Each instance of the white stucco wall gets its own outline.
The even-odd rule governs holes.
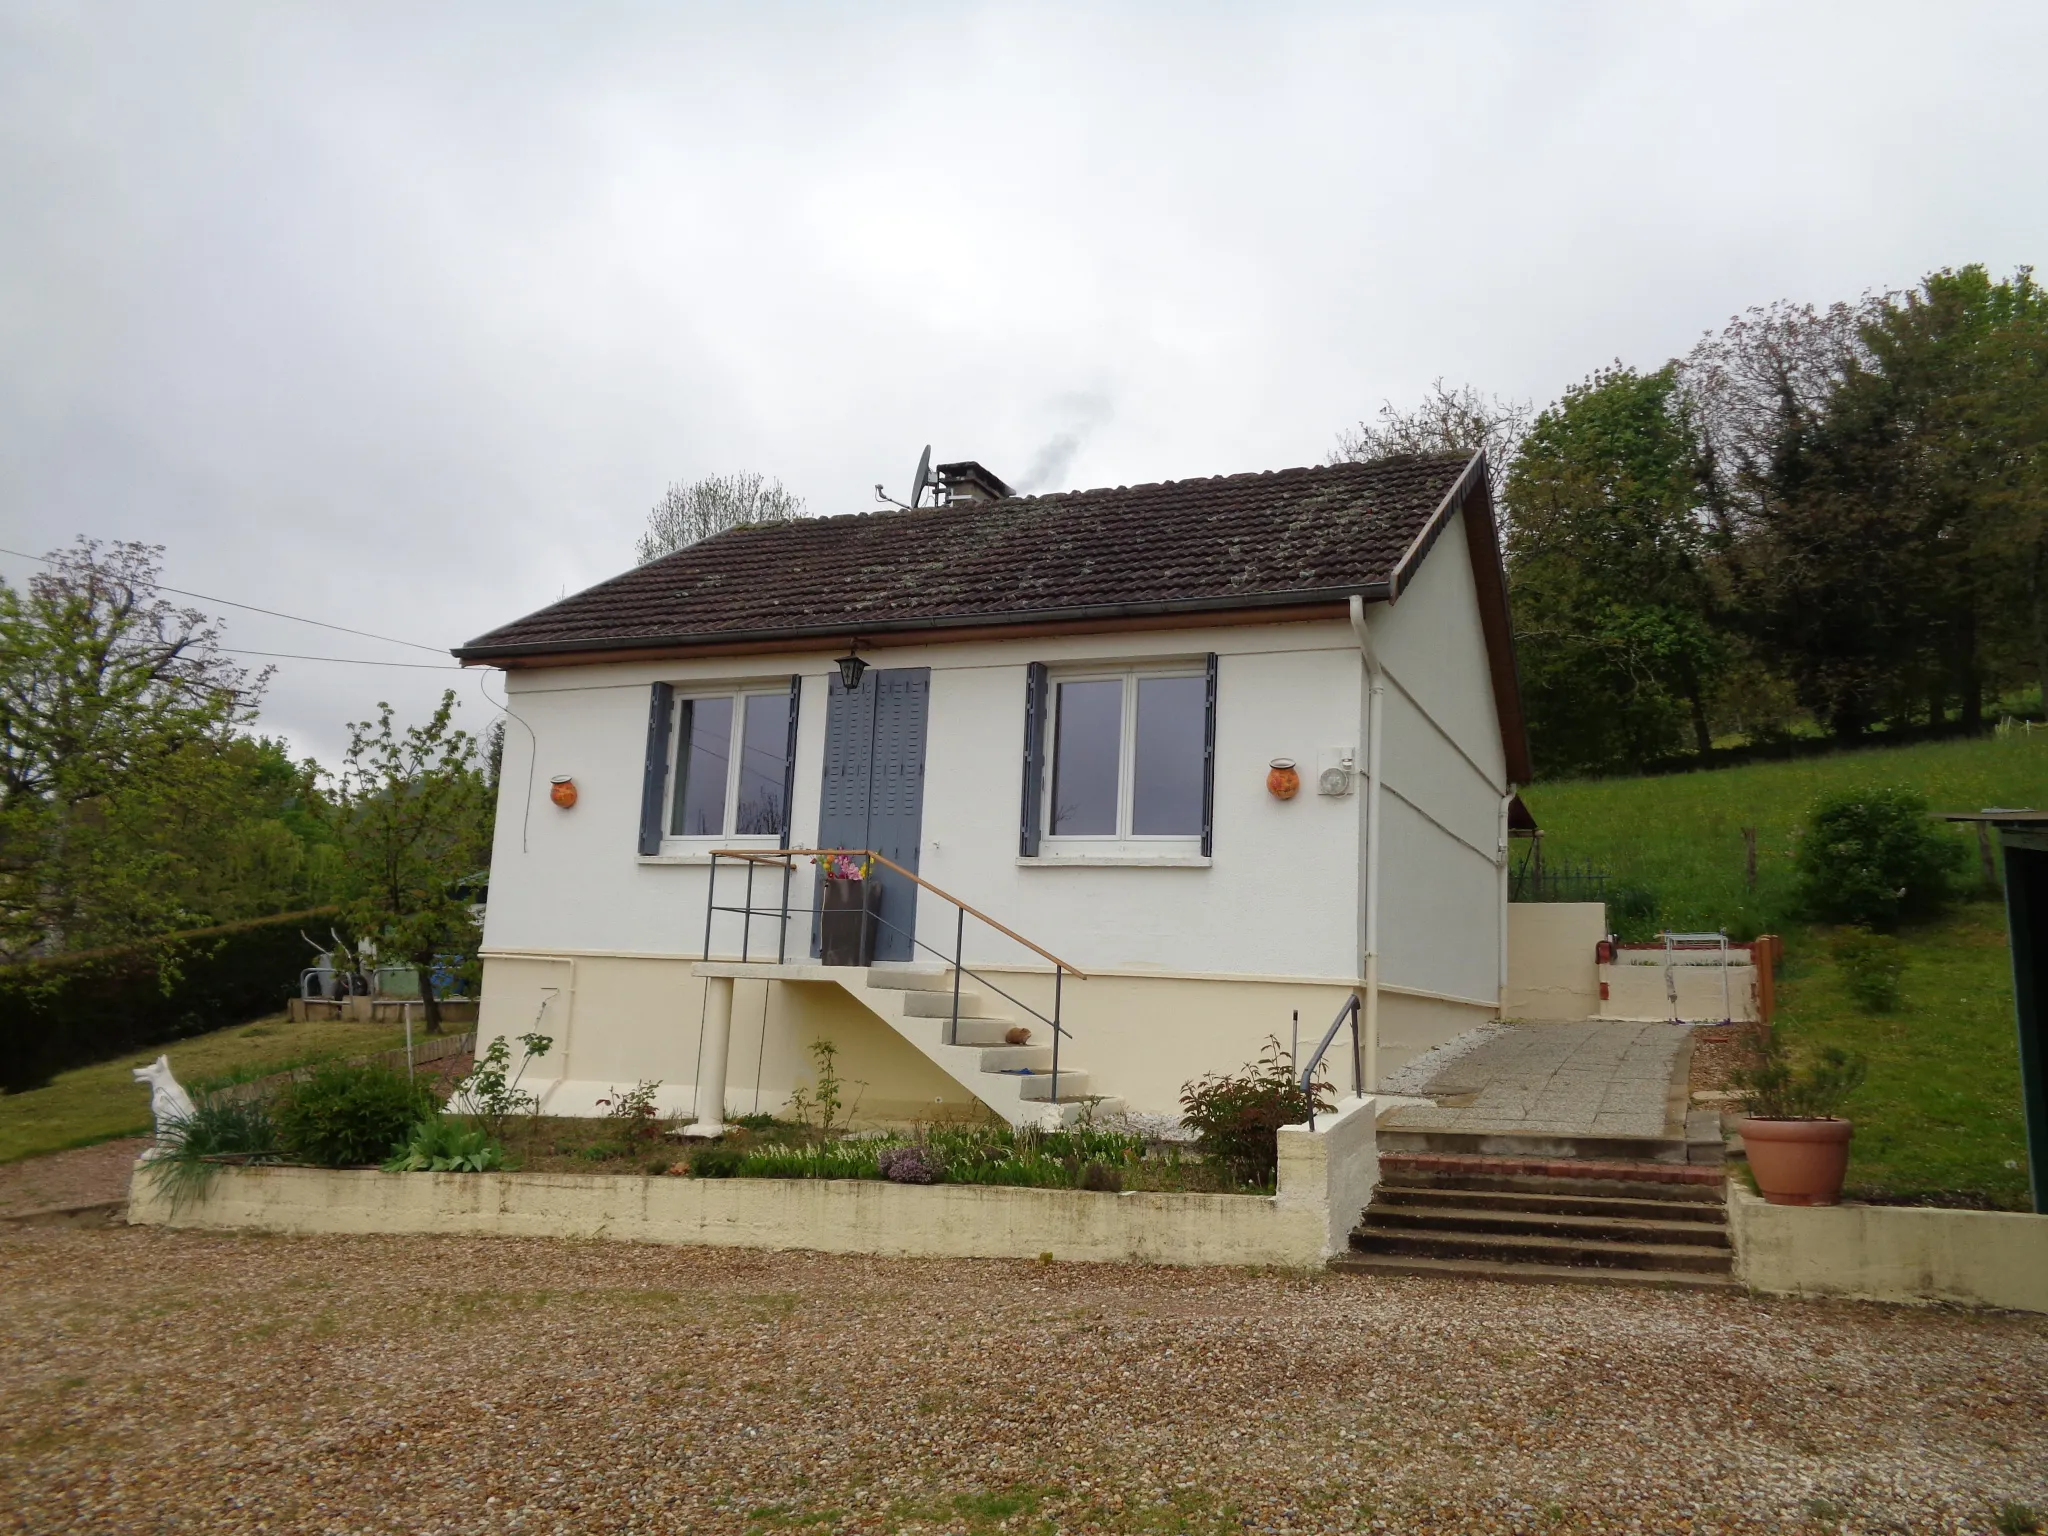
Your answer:
[[[1367,618],[1388,683],[1384,700],[1381,967],[1384,982],[1470,999],[1498,1001],[1506,917],[1499,859],[1500,806],[1507,787],[1505,761],[1462,517],[1452,517],[1397,604],[1370,607]]]

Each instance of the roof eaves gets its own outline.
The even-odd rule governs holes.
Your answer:
[[[463,663],[546,655],[565,655],[621,649],[647,650],[744,643],[776,644],[833,639],[851,634],[872,635],[943,630],[1212,613],[1347,602],[1354,595],[1369,601],[1389,601],[1393,591],[1385,580],[1334,587],[1140,603],[1108,604],[906,619],[662,635],[616,635],[452,648],[451,654]]]

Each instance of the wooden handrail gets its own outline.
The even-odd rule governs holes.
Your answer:
[[[973,916],[1028,949],[1080,979],[1090,979],[1084,971],[1031,941],[964,901],[875,851],[868,849],[831,848],[827,849],[718,849],[711,852],[712,859],[728,857],[768,862],[789,861],[802,857],[820,857],[828,855],[858,855],[873,859]]]

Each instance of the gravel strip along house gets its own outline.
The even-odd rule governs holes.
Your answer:
[[[1483,455],[1347,464],[1026,498],[974,463],[940,465],[934,505],[733,530],[602,583],[469,642],[459,659],[506,669],[512,714],[493,862],[481,1039],[539,1030],[557,1043],[528,1074],[552,1114],[590,1114],[613,1085],[658,1078],[662,1107],[713,1133],[728,1114],[778,1110],[810,1076],[812,1043],[831,1040],[863,1121],[918,1121],[983,1106],[1020,1125],[1103,1100],[1142,1114],[1174,1114],[1183,1082],[1254,1059],[1269,1036],[1310,1046],[1345,1009],[1359,1010],[1358,1063],[1343,1029],[1328,1064],[1342,1093],[1498,1016],[1506,957],[1506,823],[1515,785],[1529,776],[1502,566]],[[816,850],[853,850],[866,880],[822,880]]]

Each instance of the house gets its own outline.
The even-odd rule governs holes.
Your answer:
[[[1357,998],[1364,1085],[1498,1014],[1507,959],[1506,821],[1514,787],[1530,776],[1488,468],[1480,454],[1339,465],[1025,497],[973,463],[941,466],[940,505],[737,529],[631,571],[490,632],[455,652],[463,662],[505,668],[510,710],[485,939],[482,1036],[547,1033],[556,1046],[529,1074],[552,1113],[590,1114],[612,1086],[659,1079],[662,1104],[714,1129],[721,1114],[776,1110],[813,1075],[812,1044],[827,1040],[862,1121],[918,1121],[990,1108],[1017,1123],[1087,1098],[1169,1115],[1185,1081],[1254,1060],[1269,1037],[1311,1048]],[[820,964],[820,870],[804,849],[872,849],[873,966]],[[1349,1028],[1328,1057],[1341,1092],[1353,1086]]]

